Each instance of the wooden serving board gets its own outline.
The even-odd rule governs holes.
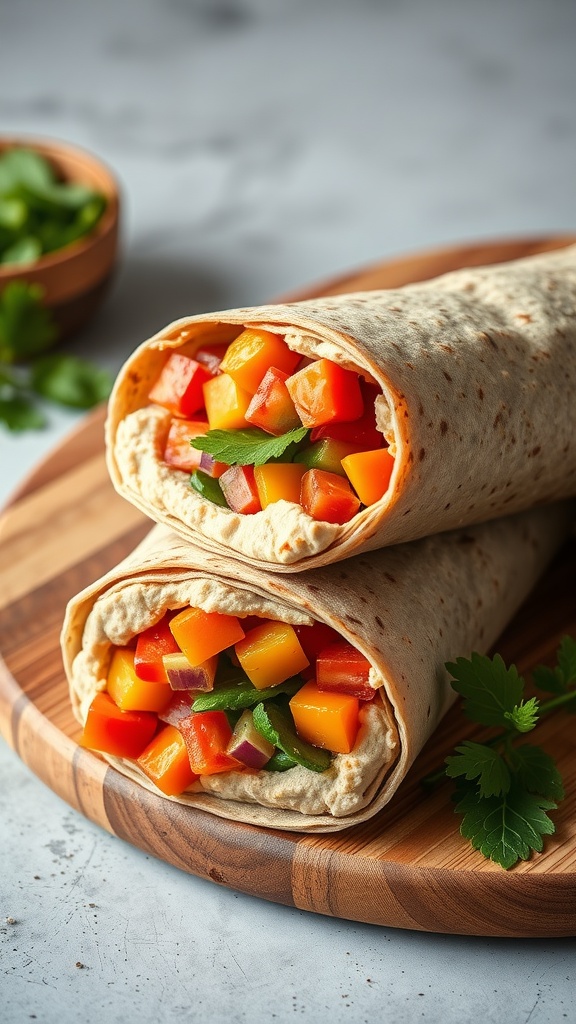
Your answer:
[[[103,410],[98,411],[44,461],[26,482],[0,517],[0,652],[0,729],[7,742],[43,781],[73,807],[115,835],[181,869],[243,892],[321,914],[410,929],[478,935],[519,936],[563,936],[576,934],[576,762],[574,718],[567,715],[550,716],[539,727],[539,740],[557,759],[568,794],[554,815],[557,833],[547,839],[543,853],[507,872],[483,859],[459,835],[448,783],[427,795],[419,780],[439,765],[457,742],[475,733],[457,706],[449,713],[390,804],[371,821],[334,835],[306,836],[233,823],[175,803],[138,787],[78,744],[79,728],[71,713],[59,649],[59,633],[66,601],[124,557],[146,533],[151,523],[114,493],[105,470],[103,447]],[[576,543],[571,541],[496,646],[505,659],[525,673],[539,662],[551,661],[562,634],[576,634]],[[547,238],[444,249],[374,266],[289,298],[400,285],[463,266],[502,261],[569,244],[570,238]]]

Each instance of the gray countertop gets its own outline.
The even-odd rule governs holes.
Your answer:
[[[453,242],[567,232],[576,230],[576,5],[568,0],[229,0],[105,0],[93,5],[71,0],[0,0],[0,131],[61,137],[96,151],[115,169],[124,189],[123,265],[99,318],[69,347],[115,370],[135,345],[170,320],[185,313],[255,303],[374,260]],[[66,806],[39,782],[0,740],[0,1015],[5,1024],[181,1020],[278,1021],[502,1022],[510,1024],[574,1021],[575,940],[511,941],[411,933],[319,917],[250,898],[180,872],[113,838]],[[77,414],[49,410],[50,428],[40,433],[0,436],[0,503],[78,420]]]

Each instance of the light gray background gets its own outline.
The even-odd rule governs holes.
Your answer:
[[[373,260],[450,242],[576,231],[576,3],[566,0],[172,0],[0,0],[0,132],[52,135],[85,145],[105,158],[118,174],[124,191],[124,259],[113,290],[97,321],[69,347],[116,370],[123,358],[142,339],[181,314],[260,301]],[[239,895],[174,870],[109,836],[62,804],[0,743],[0,1016],[4,1022],[71,1022],[270,1021],[506,1022],[510,1024],[574,1021],[575,942],[469,939],[395,931],[317,917]],[[78,420],[76,414],[50,410],[50,429],[17,437],[0,434],[0,503],[32,467]]]

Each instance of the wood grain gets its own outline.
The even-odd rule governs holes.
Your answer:
[[[417,930],[500,936],[564,936],[576,933],[576,763],[573,718],[553,715],[539,726],[540,742],[556,757],[569,794],[554,814],[557,833],[547,839],[544,852],[507,873],[474,853],[458,833],[447,784],[427,795],[419,783],[423,775],[440,765],[455,743],[475,732],[454,707],[422,753],[393,801],[373,820],[335,835],[309,836],[262,829],[231,822],[180,805],[142,789],[78,745],[79,728],[72,715],[60,657],[59,634],[66,600],[125,556],[149,529],[149,521],[114,494],[105,469],[103,449],[103,409],[91,415],[24,483],[0,518],[0,652],[0,731],[35,774],[79,812],[117,836],[183,870],[252,895],[326,915]],[[576,634],[576,542],[565,546],[538,588],[497,643],[498,650],[524,673],[540,662],[550,662],[563,633]],[[459,246],[389,261],[319,285],[288,298],[399,285],[459,267],[506,260],[568,244],[573,238],[545,238]]]

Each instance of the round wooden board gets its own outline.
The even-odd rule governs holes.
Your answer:
[[[226,821],[147,793],[78,745],[79,730],[70,709],[59,649],[59,633],[66,600],[123,558],[145,534],[151,523],[114,493],[106,473],[103,450],[103,410],[97,410],[31,475],[0,518],[0,652],[0,730],[24,762],[70,805],[112,833],[179,868],[249,894],[321,914],[401,928],[478,935],[519,936],[563,936],[576,934],[576,762],[572,716],[551,716],[539,726],[540,742],[556,757],[569,794],[553,815],[557,834],[547,839],[543,853],[507,872],[483,859],[459,836],[448,784],[426,795],[419,779],[441,764],[456,742],[474,733],[457,707],[450,712],[388,807],[368,823],[331,835],[310,836],[267,830]],[[524,673],[540,662],[551,661],[562,634],[576,634],[576,605],[573,586],[576,570],[576,542],[569,543],[496,646],[502,655]],[[396,286],[464,266],[503,261],[568,244],[571,237],[480,244],[434,251],[377,265],[289,297]]]

